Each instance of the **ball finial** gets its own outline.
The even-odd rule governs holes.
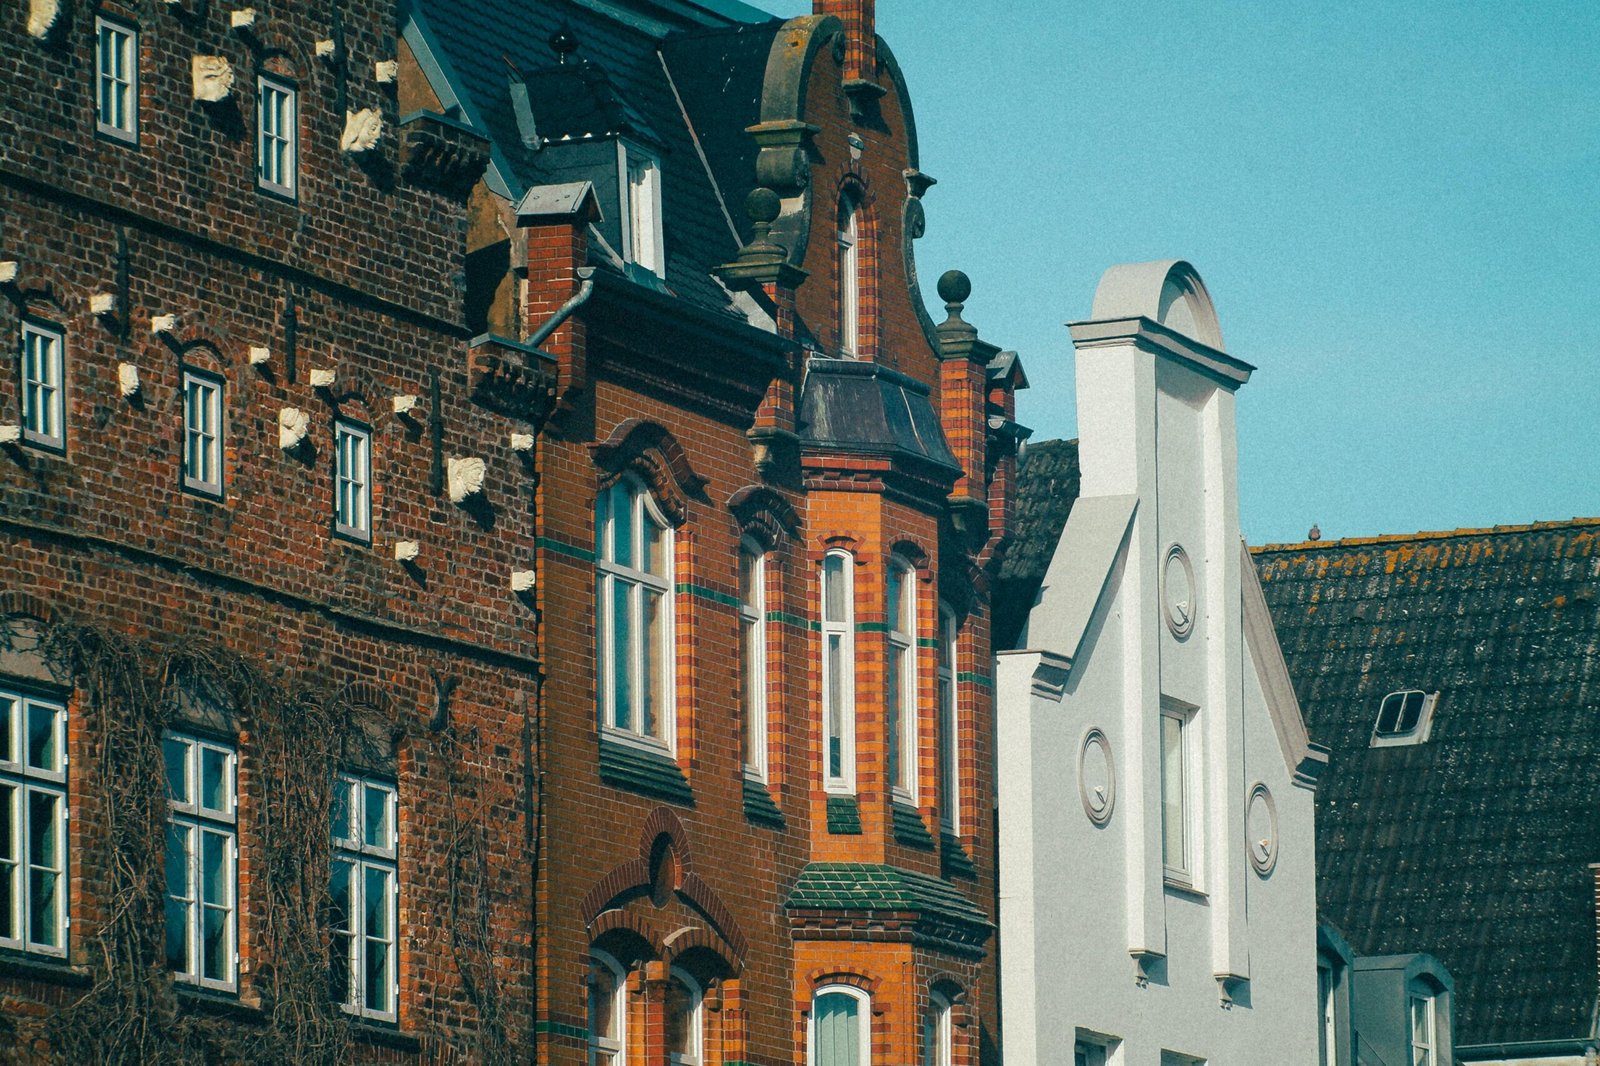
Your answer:
[[[771,223],[779,217],[782,207],[780,197],[772,189],[764,187],[756,187],[748,195],[745,201],[745,212],[753,223]]]
[[[549,45],[556,54],[560,63],[565,64],[567,57],[577,50],[578,42],[568,26],[564,25],[552,34],[548,41]]]
[[[967,275],[958,270],[949,270],[940,276],[937,283],[937,291],[941,299],[948,304],[963,304],[971,294],[971,283]]]

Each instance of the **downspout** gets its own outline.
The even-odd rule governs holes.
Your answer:
[[[591,266],[578,267],[576,273],[581,282],[580,289],[531,335],[525,343],[532,347],[538,347],[578,309],[587,302],[593,293],[595,268]]]

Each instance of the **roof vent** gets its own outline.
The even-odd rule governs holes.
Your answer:
[[[1440,693],[1425,693],[1420,690],[1402,690],[1388,694],[1382,701],[1371,741],[1372,747],[1420,744],[1427,740],[1431,732],[1431,720]]]

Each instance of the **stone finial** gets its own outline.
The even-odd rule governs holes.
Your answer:
[[[787,248],[771,239],[771,230],[782,211],[782,200],[774,190],[759,185],[747,195],[744,206],[754,234],[733,262],[717,268],[718,273],[728,283],[740,282],[760,284],[774,281],[793,287],[805,276],[804,272],[788,263]]]
[[[569,56],[576,52],[579,46],[578,42],[568,25],[564,23],[548,40],[549,45],[556,54],[560,64],[565,64]]]
[[[137,366],[128,362],[120,362],[118,366],[118,378],[120,395],[126,399],[132,399],[140,393],[142,387],[139,372]]]
[[[309,417],[301,410],[294,408],[282,408],[279,414],[279,447],[285,451],[290,451],[299,446],[305,439],[309,430]]]
[[[341,140],[341,150],[348,153],[361,153],[373,149],[377,144],[383,132],[383,120],[377,108],[365,108],[358,111],[347,112],[346,123]]]
[[[447,477],[449,498],[454,503],[460,504],[472,497],[482,493],[486,472],[486,462],[480,457],[451,457],[448,462],[448,473]]]
[[[192,56],[193,97],[201,102],[215,103],[226,99],[233,87],[235,79],[233,68],[225,56],[197,55]]]
[[[937,281],[937,290],[941,299],[945,301],[946,308],[953,318],[960,319],[960,312],[971,293],[971,282],[967,275],[958,270],[948,270]]]
[[[1320,541],[1322,534],[1319,525],[1313,524],[1307,535],[1307,539],[1312,542]]]
[[[979,351],[977,329],[963,319],[961,314],[966,300],[971,294],[971,280],[960,270],[950,270],[941,275],[936,286],[938,294],[945,304],[948,318],[937,326],[940,339],[941,355],[943,359],[969,358]]]

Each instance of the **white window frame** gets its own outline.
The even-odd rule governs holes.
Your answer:
[[[741,698],[744,722],[744,770],[747,776],[762,782],[768,779],[769,716],[767,687],[769,640],[766,610],[767,550],[751,537],[743,537],[740,544],[738,621],[740,633],[741,671]],[[750,560],[748,580],[746,574],[746,559]]]
[[[138,139],[138,68],[139,46],[138,30],[128,24],[98,15],[95,21],[95,91],[96,131],[110,138],[125,143],[136,144]]]
[[[937,992],[931,992],[929,999],[929,1005],[923,1020],[923,1052],[924,1066],[953,1066],[953,1006],[948,998]]]
[[[627,1020],[627,973],[620,963],[608,953],[595,949],[590,949],[591,965],[598,965],[610,971],[615,979],[613,992],[612,1017],[615,1022],[616,1035],[612,1038],[594,1032],[594,1002],[595,992],[592,979],[588,988],[589,1066],[627,1066],[628,1055]]]
[[[841,199],[839,207],[839,228],[837,234],[837,258],[840,339],[839,345],[841,357],[855,358],[860,355],[861,310],[860,303],[860,200],[852,193],[846,193]]]
[[[298,124],[298,91],[296,86],[283,79],[260,73],[257,79],[257,185],[263,190],[292,199],[297,196],[297,180],[299,149]]]
[[[959,630],[953,610],[941,602],[938,612],[938,660],[936,670],[939,723],[938,766],[938,797],[941,827],[951,835],[959,835],[961,828],[960,804],[961,798],[960,762],[959,700],[957,661]]]
[[[187,867],[187,896],[174,896],[170,876],[165,894],[167,902],[166,928],[171,929],[173,904],[183,908],[187,939],[186,960],[173,972],[177,981],[219,991],[236,992],[239,960],[238,905],[237,756],[235,746],[180,732],[167,732],[163,738],[163,756],[168,774],[168,818],[167,865],[171,870],[175,831],[183,833],[183,857]],[[207,901],[202,894],[204,833],[223,839],[226,865],[224,898],[220,901]],[[224,911],[224,976],[205,976],[202,958],[206,910]],[[205,807],[200,798],[204,759],[207,753],[223,756],[224,806],[220,808]],[[182,747],[186,799],[172,795],[168,745]]]
[[[670,977],[680,980],[691,992],[692,1004],[687,1021],[690,1048],[689,1052],[670,1052],[668,1058],[670,1066],[702,1066],[704,1059],[704,988],[695,978],[682,968],[674,966],[670,971]]]
[[[365,1018],[396,1023],[400,993],[398,917],[398,787],[391,781],[342,771],[335,780],[342,793],[347,834],[341,837],[338,817],[334,817],[332,834],[333,862],[346,864],[350,871],[348,927],[333,929],[334,947],[341,936],[347,938],[345,957],[347,981],[345,996],[337,1001],[345,1012]],[[388,1009],[371,1006],[367,992],[367,967],[370,949],[374,942],[388,947],[380,980],[390,995]],[[375,934],[366,921],[369,914],[368,871],[386,875],[380,905],[387,924],[387,937]],[[368,793],[379,793],[385,808],[383,816],[388,831],[369,841],[366,821]]]
[[[917,637],[917,570],[904,557],[892,556],[886,574],[886,675],[899,681],[897,685],[885,684],[885,733],[890,764],[886,775],[894,798],[915,804],[918,796],[918,704],[919,682]],[[900,585],[897,604],[893,594],[896,580]]]
[[[617,147],[622,231],[621,238],[623,257],[661,277],[666,276],[663,238],[661,165],[659,157],[637,145],[619,141]]]
[[[1161,725],[1158,742],[1162,807],[1162,850],[1165,878],[1167,884],[1193,890],[1199,887],[1203,844],[1200,838],[1200,798],[1201,756],[1196,723],[1198,709],[1163,697],[1160,718]],[[1168,820],[1172,802],[1167,761],[1167,724],[1170,720],[1178,723],[1179,735],[1178,749],[1182,759],[1177,786],[1183,842],[1183,854],[1175,861],[1168,848]]]
[[[629,472],[602,491],[596,503],[596,629],[597,701],[602,732],[613,737],[671,751],[676,749],[675,666],[674,530],[663,516],[644,481]],[[629,648],[625,682],[629,690],[629,722],[617,724],[617,631],[613,618],[618,590],[622,590],[628,615],[626,630]],[[659,645],[655,650],[660,672],[660,692],[650,692],[650,652],[646,608],[651,596],[656,596],[660,615]],[[627,500],[627,518],[633,563],[618,562],[615,549],[618,515],[614,508],[619,497]],[[659,572],[634,565],[641,561],[646,519],[660,531],[654,550],[660,554]],[[647,731],[644,712],[648,703],[654,715],[654,729]]]
[[[825,791],[852,795],[856,789],[855,651],[854,555],[844,550],[830,550],[825,555],[819,574],[818,613],[821,631],[820,660],[821,673],[822,763]],[[828,612],[828,560],[839,559],[843,618],[830,618]],[[839,773],[833,771],[833,748],[836,741],[839,749]],[[834,670],[829,668],[837,655],[837,681],[833,679]]]
[[[65,451],[66,444],[65,334],[61,329],[32,319],[24,319],[21,325],[19,349],[20,370],[21,418],[24,441],[54,451]]]
[[[9,923],[16,936],[0,936],[0,947],[59,958],[68,955],[69,911],[69,817],[67,787],[66,708],[63,701],[12,688],[0,688],[0,703],[8,717],[0,732],[0,789],[11,791],[10,832],[13,854],[0,856],[0,877],[9,881],[11,904]],[[29,813],[37,797],[54,804],[51,828],[57,842],[55,862],[44,863],[35,855]],[[52,716],[47,726],[52,757],[36,764],[28,747],[31,720],[36,711]],[[42,894],[35,888],[35,873],[52,879],[53,892]],[[34,937],[36,908],[46,937]]]
[[[1408,1066],[1438,1066],[1437,996],[1431,992],[1420,990],[1414,986],[1408,991],[1407,1002],[1408,1043],[1411,1050]],[[1424,1031],[1419,1043],[1417,1020],[1420,1009]]]
[[[857,1066],[871,1066],[871,997],[865,992],[851,985],[831,984],[817,988],[814,993],[808,1018],[807,1043],[807,1066],[823,1066],[819,1056],[818,1039],[818,1005],[824,997],[835,994],[843,994],[857,1001],[858,1037],[859,1041]]]
[[[1407,688],[1388,693],[1380,703],[1380,708],[1374,724],[1370,747],[1400,746],[1425,743],[1431,735],[1431,723],[1440,693]],[[1399,728],[1404,719],[1404,707],[1407,702],[1413,700],[1418,704],[1417,719],[1413,726],[1403,729]],[[1381,729],[1385,711],[1397,700],[1395,728],[1390,730]]]
[[[183,369],[181,399],[183,411],[182,474],[184,488],[207,496],[219,498],[223,495],[224,475],[223,462],[224,452],[223,403],[225,383],[218,375],[187,367]]]
[[[365,425],[346,419],[338,419],[335,423],[334,441],[335,459],[334,482],[334,521],[336,534],[365,543],[370,543],[372,536],[371,505],[372,499],[371,452],[371,429]]]
[[[1339,1048],[1336,999],[1337,975],[1329,961],[1325,958],[1319,958],[1317,970],[1318,978],[1319,1033],[1319,1066],[1337,1066]]]

